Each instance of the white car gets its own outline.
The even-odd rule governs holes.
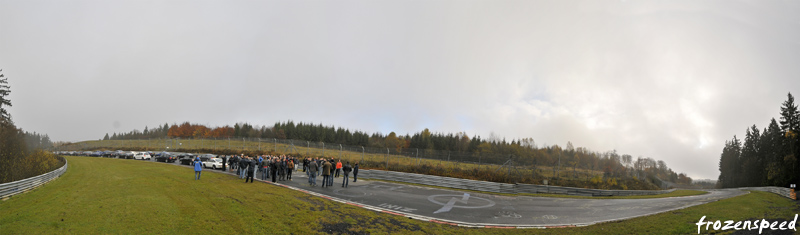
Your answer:
[[[137,152],[139,153],[135,153],[133,157],[136,160],[151,160],[151,156],[146,152]]]
[[[219,158],[211,158],[208,160],[203,162],[203,164],[205,168],[220,169],[222,168],[222,160]]]

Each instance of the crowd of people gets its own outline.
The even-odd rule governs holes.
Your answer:
[[[308,177],[310,186],[317,186],[317,176],[322,176],[322,187],[331,187],[333,184],[334,178],[338,178],[340,175],[343,176],[342,187],[347,187],[349,184],[349,174],[353,172],[353,182],[357,182],[358,166],[358,162],[352,167],[349,162],[342,163],[341,160],[336,160],[333,158],[326,159],[323,157],[319,158],[307,158],[303,160],[303,172],[305,172]]]
[[[223,171],[228,171],[227,167],[230,166],[230,172],[235,170],[238,177],[246,182],[252,183],[254,178],[259,174],[264,181],[271,179],[272,182],[292,180],[292,172],[298,170],[300,164],[302,164],[302,170],[308,177],[309,186],[317,186],[317,176],[322,176],[322,187],[332,187],[335,178],[342,177],[342,187],[348,187],[350,173],[353,172],[353,182],[357,182],[358,166],[357,161],[352,167],[350,162],[342,162],[333,158],[324,159],[324,157],[314,158],[308,158],[300,160],[291,156],[284,155],[278,156],[264,155],[253,157],[242,155],[236,155],[232,156],[222,156]],[[202,167],[198,157],[195,164],[195,179],[199,180]]]

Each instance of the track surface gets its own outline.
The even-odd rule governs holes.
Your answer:
[[[437,220],[477,226],[509,226],[530,227],[581,226],[610,221],[620,220],[660,213],[698,205],[748,193],[740,190],[714,191],[704,195],[649,199],[578,199],[520,196],[506,196],[433,188],[366,180],[360,180],[354,183],[351,176],[348,188],[342,188],[342,178],[334,178],[333,187],[322,187],[322,176],[317,176],[317,187],[309,186],[307,176],[301,171],[294,172],[293,181],[280,181],[276,183],[332,198],[406,215],[414,215]]]

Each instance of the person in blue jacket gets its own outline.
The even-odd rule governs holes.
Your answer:
[[[201,166],[203,165],[199,157],[196,157],[194,161],[195,179],[195,180],[199,180],[200,178],[201,172],[203,167]]]

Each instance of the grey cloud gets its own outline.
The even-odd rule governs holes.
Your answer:
[[[139,1],[123,2],[69,1],[0,1],[0,66],[12,84],[12,116],[23,129],[51,134],[52,139],[75,141],[100,138],[107,132],[124,132],[150,125],[187,121],[215,126],[243,122],[267,125],[284,120],[331,124],[371,132],[413,133],[425,128],[440,132],[465,132],[486,137],[493,132],[508,139],[532,137],[540,144],[566,144],[567,140],[595,151],[617,150],[622,153],[665,160],[671,168],[697,178],[716,178],[718,157],[725,141],[754,123],[763,128],[776,113],[787,92],[800,86],[800,43],[798,2],[669,1],[351,1],[210,1],[188,2]]]

